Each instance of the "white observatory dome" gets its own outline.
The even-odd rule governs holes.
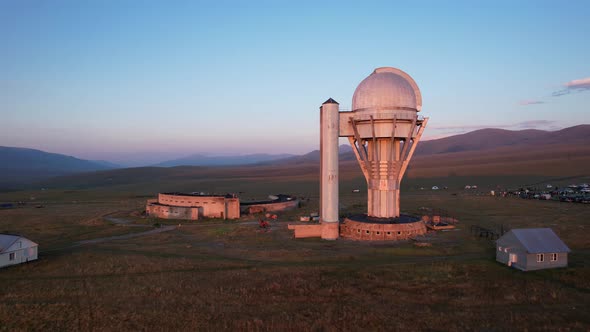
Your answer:
[[[388,67],[381,67],[374,70],[374,72],[362,81],[357,87],[353,96],[352,107],[352,111],[363,110],[373,110],[377,111],[384,110],[410,110],[421,111],[422,101],[420,91],[414,80],[406,73],[396,68]]]

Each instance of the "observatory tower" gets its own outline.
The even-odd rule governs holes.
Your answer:
[[[322,238],[333,239],[338,237],[338,138],[347,136],[366,179],[368,190],[368,209],[365,221],[394,224],[401,221],[399,201],[400,183],[427,123],[428,118],[418,117],[422,104],[421,93],[415,81],[407,74],[399,69],[388,67],[377,68],[357,86],[352,101],[352,111],[340,113],[338,103],[330,99],[321,106],[321,140],[320,145],[321,157],[320,217],[322,224]]]

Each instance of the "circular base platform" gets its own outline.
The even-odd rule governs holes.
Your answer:
[[[343,223],[340,226],[340,235],[345,238],[368,241],[391,241],[408,239],[416,236],[425,234],[427,230],[426,226],[422,220],[418,217],[406,215],[402,215],[396,218],[377,218],[368,216],[366,215],[356,215],[345,218]]]
[[[368,216],[367,214],[359,214],[357,215],[352,215],[345,218],[345,220],[349,220],[357,222],[369,223],[376,224],[398,224],[413,223],[421,220],[421,218],[415,216],[402,214],[398,217],[394,218],[381,218]]]

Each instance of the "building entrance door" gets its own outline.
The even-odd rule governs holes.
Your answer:
[[[511,266],[512,264],[517,262],[517,255],[514,253],[510,253],[509,256],[508,266]]]

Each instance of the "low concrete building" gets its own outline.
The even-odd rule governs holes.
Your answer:
[[[161,204],[157,202],[152,202],[147,204],[146,209],[146,215],[152,216],[163,219],[169,219],[192,220],[198,220],[203,217],[203,208],[199,206],[192,207],[176,206],[167,205]]]
[[[7,234],[0,234],[0,268],[8,266],[22,263],[38,259],[38,244],[30,240],[19,235]]]
[[[505,234],[496,241],[496,261],[524,271],[563,267],[567,266],[569,249],[561,239],[549,228],[532,228],[530,229],[515,229],[511,230]]]
[[[241,213],[246,213],[251,214],[255,213],[272,212],[278,212],[290,210],[298,208],[300,204],[300,200],[295,197],[289,195],[281,194],[276,195],[270,195],[268,200],[264,201],[246,202],[241,202],[240,205]]]
[[[225,195],[208,195],[180,193],[160,193],[157,200],[153,199],[148,200],[146,206],[146,214],[157,218],[168,219],[198,220],[204,217],[209,218],[236,219],[240,217],[240,205],[239,198],[234,195],[229,194]]]

